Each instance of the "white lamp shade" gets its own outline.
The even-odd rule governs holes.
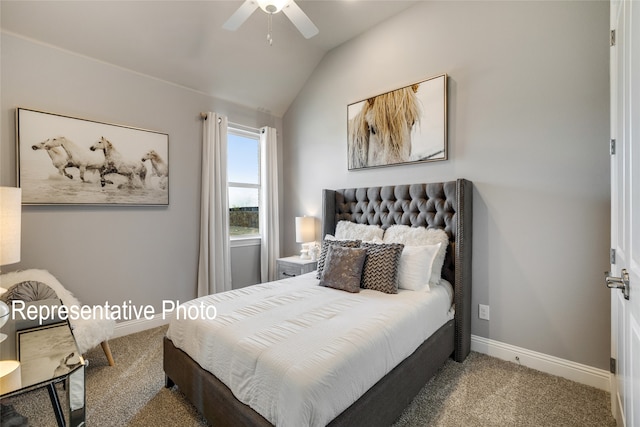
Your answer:
[[[11,313],[9,307],[4,301],[0,300],[0,328],[2,328],[9,318]]]
[[[21,189],[12,187],[0,187],[0,266],[15,263],[20,261],[21,238]]]
[[[295,217],[296,231],[296,242],[299,243],[311,242],[315,240],[315,222],[313,217]]]

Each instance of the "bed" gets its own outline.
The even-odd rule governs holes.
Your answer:
[[[341,221],[380,226],[385,229],[395,225],[444,229],[449,239],[441,277],[452,284],[454,314],[432,333],[407,356],[400,361],[349,405],[328,422],[318,425],[343,426],[363,425],[380,426],[392,424],[420,390],[450,356],[460,363],[470,352],[472,209],[472,185],[470,181],[461,179],[451,182],[328,190],[323,190],[323,208],[322,235],[334,234]],[[176,385],[212,425],[272,426],[267,418],[237,398],[225,382],[203,367],[202,356],[188,354],[180,348],[184,346],[176,331],[189,325],[173,323],[164,339],[164,367],[167,388]],[[312,275],[300,278],[308,284],[299,286],[289,283],[256,285],[255,289],[246,292],[289,292],[291,297],[309,293],[315,299],[319,286]],[[202,327],[192,326],[196,334],[204,333]],[[215,301],[226,298],[217,294]],[[280,294],[276,298],[286,297]]]

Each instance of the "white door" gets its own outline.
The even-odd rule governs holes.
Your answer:
[[[640,0],[613,0],[610,7],[612,36],[611,59],[611,137],[615,142],[615,152],[611,157],[611,246],[615,251],[615,257],[612,261],[610,277],[606,281],[609,286],[627,286],[627,295],[621,288],[611,292],[612,358],[617,360],[616,374],[612,376],[611,392],[612,400],[612,410],[619,426],[640,427]]]

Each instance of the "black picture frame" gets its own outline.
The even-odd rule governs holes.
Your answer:
[[[443,161],[448,159],[447,122],[447,74],[442,74],[347,105],[347,138],[348,166],[349,170],[423,162]]]

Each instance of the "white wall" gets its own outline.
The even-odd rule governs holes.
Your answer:
[[[131,300],[134,305],[152,305],[160,311],[162,299],[186,301],[195,297],[197,274],[202,123],[198,114],[202,111],[215,111],[227,115],[230,121],[254,127],[271,126],[281,129],[282,121],[250,108],[243,107],[97,61],[7,34],[2,32],[0,166],[0,185],[16,186],[15,135],[14,116],[16,107],[26,107],[65,115],[159,131],[169,134],[170,166],[170,205],[165,207],[69,206],[24,206],[22,224],[22,262],[4,267],[5,271],[30,268],[47,268],[85,304],[118,304]],[[253,271],[258,260],[247,256],[245,250],[236,257],[232,253],[232,264],[245,265],[245,271]],[[239,280],[243,286],[248,279],[246,273]]]
[[[320,215],[321,189],[441,181],[463,177],[474,181],[473,334],[607,370],[609,355],[609,293],[603,285],[603,271],[608,269],[609,226],[608,139],[608,3],[603,1],[539,2],[455,2],[423,2],[354,40],[334,49],[323,59],[284,118],[285,202],[283,224],[292,224],[294,215]],[[346,105],[442,73],[449,74],[449,161],[347,172]],[[292,227],[285,228],[285,254],[297,252]],[[477,303],[490,304],[491,321],[477,319]]]

